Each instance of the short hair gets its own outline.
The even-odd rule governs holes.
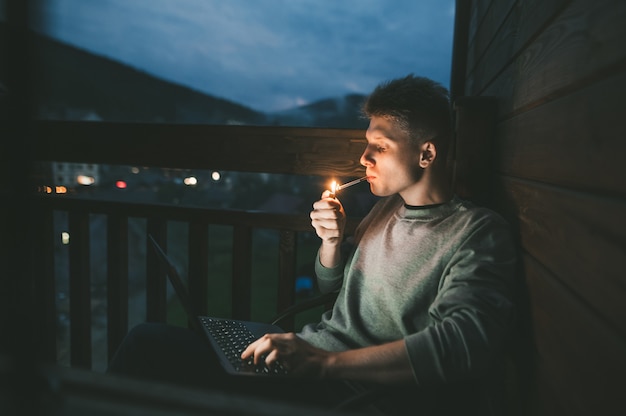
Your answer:
[[[362,108],[364,115],[368,118],[375,116],[391,119],[401,129],[408,134],[412,144],[419,145],[427,141],[432,141],[445,160],[450,144],[452,133],[451,104],[448,90],[440,84],[430,79],[411,74],[405,77],[386,81],[378,85],[366,100]]]

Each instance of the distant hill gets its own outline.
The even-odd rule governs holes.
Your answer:
[[[348,95],[344,97],[326,99],[301,107],[290,110],[267,114],[251,109],[245,105],[199,92],[187,87],[169,82],[102,56],[98,56],[33,32],[33,64],[31,68],[33,101],[37,118],[49,119],[98,120],[129,122],[148,122],[222,124],[268,125],[363,128],[367,125],[360,117],[360,106],[364,97],[359,95]],[[4,23],[0,22],[0,34],[6,40]],[[4,70],[0,75],[0,85],[6,84]]]
[[[318,101],[311,104],[267,115],[272,123],[277,124],[296,126],[311,126],[365,128],[367,127],[367,123],[361,116],[361,107],[365,97],[364,95],[354,94],[350,94],[343,97],[337,98],[330,98]]]
[[[257,124],[264,123],[264,115],[242,105],[201,93],[186,87],[174,84],[109,59],[91,54],[79,49],[43,36],[35,35],[34,39],[35,51],[33,73],[35,98],[40,117],[58,119],[86,117],[96,117],[103,120],[116,121],[169,122],[226,124],[231,123]]]

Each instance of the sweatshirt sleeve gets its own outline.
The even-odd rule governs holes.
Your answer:
[[[328,293],[337,290],[339,290],[343,281],[343,270],[345,266],[345,261],[340,262],[337,266],[330,268],[323,266],[320,261],[319,252],[318,250],[315,261],[315,271],[319,288],[322,293]]]
[[[340,289],[343,282],[345,265],[355,246],[353,237],[349,237],[341,244],[341,260],[339,264],[332,268],[328,268],[322,265],[320,259],[319,250],[318,250],[315,261],[315,270],[318,286],[322,293],[328,293]]]
[[[506,222],[498,221],[483,221],[461,244],[445,269],[438,294],[429,309],[429,314],[433,323],[425,329],[404,338],[417,384],[429,385],[481,376],[488,372],[500,356],[514,319],[513,289],[514,285],[516,253]]]

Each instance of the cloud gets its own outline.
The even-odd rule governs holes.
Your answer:
[[[384,0],[324,1],[314,0],[47,0],[39,11],[47,24],[39,29],[65,42],[123,62],[157,76],[264,111],[275,111],[299,103],[352,92],[367,93],[380,81],[412,72],[431,77],[447,85],[449,79],[453,21],[454,0],[397,0],[392,2]]]

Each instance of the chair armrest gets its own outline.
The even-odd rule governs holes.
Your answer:
[[[338,291],[335,291],[323,294],[322,294],[307,300],[300,302],[289,307],[282,312],[275,316],[270,322],[277,325],[283,320],[296,314],[309,309],[322,305],[329,303],[333,303],[336,299],[339,293]]]

